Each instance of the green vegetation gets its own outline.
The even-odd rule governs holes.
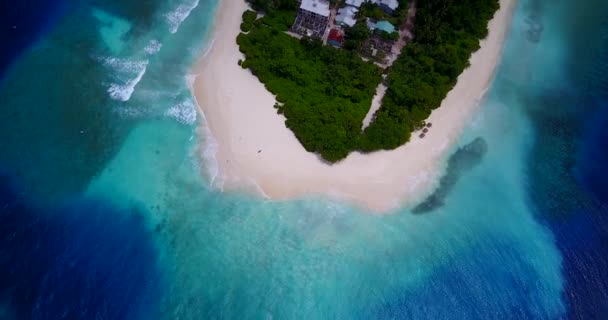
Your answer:
[[[393,149],[409,141],[411,131],[419,128],[433,109],[437,108],[456,82],[457,78],[469,64],[470,55],[479,48],[479,39],[487,37],[487,24],[498,7],[498,0],[456,0],[447,2],[443,0],[418,0],[414,41],[406,46],[398,59],[392,66],[388,76],[388,88],[381,107],[375,115],[374,121],[365,130],[359,146],[363,151],[372,151],[380,149]]]
[[[410,0],[399,0],[399,6],[392,15],[387,13],[381,9],[376,4],[369,2],[363,2],[357,14],[357,16],[359,21],[364,21],[366,17],[376,21],[385,20],[396,26],[400,26],[406,20],[407,16],[408,8]]]
[[[242,18],[242,22],[240,26],[241,31],[246,32],[250,31],[253,27],[254,22],[257,18],[257,13],[254,11],[248,10],[243,13]]]
[[[389,87],[379,110],[370,126],[361,132],[362,120],[369,109],[376,86],[380,83],[382,70],[370,63],[363,62],[355,53],[370,35],[364,23],[359,22],[354,27],[347,30],[345,48],[350,50],[340,50],[309,39],[297,40],[284,33],[293,23],[297,6],[296,0],[251,0],[253,7],[266,13],[264,18],[252,21],[249,33],[239,35],[237,41],[246,58],[240,65],[244,68],[249,68],[271,92],[277,96],[277,109],[287,117],[286,124],[295,134],[307,151],[319,153],[324,159],[333,162],[342,159],[351,151],[358,150],[366,152],[396,148],[409,140],[412,131],[420,127],[432,110],[438,107],[450,89],[455,85],[457,77],[468,66],[470,54],[479,48],[479,40],[487,36],[487,23],[498,8],[498,0],[418,0],[414,41],[408,44],[400,56],[388,71],[387,83]],[[407,14],[407,0],[402,0],[400,8],[392,18],[402,22]]]
[[[371,36],[371,32],[368,28],[365,22],[358,22],[352,27],[345,29],[345,38],[346,40],[344,44],[344,49],[348,50],[355,51],[359,50],[365,41]]]
[[[277,96],[277,109],[287,117],[286,124],[295,134],[307,151],[319,153],[327,161],[337,161],[347,156],[349,152],[357,148],[357,142],[361,134],[361,124],[368,110],[377,85],[381,79],[381,69],[370,63],[363,62],[356,54],[328,46],[323,46],[320,41],[304,39],[300,41],[284,33],[283,23],[278,23],[286,14],[277,11],[261,19],[248,34],[240,34],[237,39],[241,51],[245,53],[246,59],[240,64],[244,68],[249,68],[265,85],[268,90]]]
[[[359,21],[352,27],[345,27],[345,41],[342,48],[359,54],[362,57],[372,60],[381,64],[385,62],[386,54],[382,48],[377,47],[377,42],[371,39],[381,39],[383,43],[389,47],[392,47],[393,43],[399,39],[399,33],[395,32],[389,33],[385,31],[377,29],[372,32],[368,29],[367,24],[363,21]],[[380,49],[373,55],[373,49]]]
[[[379,20],[388,19],[392,17],[389,15],[381,9],[375,4],[370,2],[363,2],[357,14],[358,19],[365,18],[370,18],[374,20]]]
[[[298,0],[247,0],[255,10],[263,12],[267,14],[279,10],[289,10],[296,11],[298,7]]]
[[[399,34],[400,33],[396,32],[389,33],[385,31],[380,30],[382,31],[377,31],[383,39],[387,40],[396,41],[399,39]]]
[[[408,8],[410,0],[400,0],[398,9],[391,15],[382,10],[378,5],[370,2],[363,2],[357,14],[357,23],[352,27],[346,27],[344,49],[348,50],[357,51],[362,54],[362,46],[369,38],[375,34],[386,40],[398,40],[399,36],[398,32],[389,33],[379,30],[372,32],[367,28],[366,19],[369,18],[375,22],[385,20],[389,22],[397,28],[403,24],[407,18]]]
[[[399,0],[399,5],[398,7],[393,14],[392,18],[387,19],[390,23],[394,25],[398,28],[400,26],[406,21],[408,13],[408,11],[411,0]]]
[[[296,17],[296,13],[292,11],[273,11],[269,13],[262,19],[256,21],[256,24],[271,28],[278,31],[285,31],[289,29],[293,23]]]

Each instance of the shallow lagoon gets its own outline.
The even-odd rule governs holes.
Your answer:
[[[488,145],[481,159],[445,174],[459,177],[434,209],[416,216],[409,207],[385,216],[370,215],[345,204],[314,198],[272,203],[249,195],[211,190],[196,145],[200,120],[187,87],[191,62],[213,41],[208,36],[217,3],[203,0],[199,2],[157,1],[141,5],[135,2],[81,1],[62,8],[63,15],[41,29],[39,35],[5,73],[0,89],[1,162],[22,202],[40,209],[14,223],[17,230],[39,220],[58,227],[60,234],[80,235],[61,227],[124,230],[139,235],[134,247],[149,250],[140,258],[120,260],[133,254],[134,246],[113,245],[116,233],[91,233],[84,243],[93,250],[123,263],[102,264],[83,250],[73,250],[73,261],[90,261],[85,268],[63,273],[50,290],[24,293],[9,290],[15,283],[1,281],[0,292],[6,314],[18,318],[54,318],[65,310],[49,308],[44,315],[15,307],[22,294],[51,307],[57,294],[78,292],[84,287],[64,285],[90,278],[90,267],[108,271],[109,283],[121,282],[133,289],[124,292],[131,318],[286,318],[529,319],[594,318],[608,313],[608,279],[605,254],[608,229],[605,187],[606,130],[608,83],[604,74],[608,69],[608,5],[601,0],[581,2],[522,0],[518,6],[497,77],[482,103],[483,107],[460,140],[453,152],[481,137]],[[1,260],[1,271],[41,260],[26,244],[22,250],[11,250],[11,260]],[[66,215],[50,209],[88,202],[102,203],[109,213],[104,218],[89,205],[76,206]],[[45,288],[43,276],[21,279],[17,285]],[[44,233],[25,233],[33,244],[42,241]],[[93,298],[90,304],[70,304],[71,311],[99,304]],[[5,255],[12,243],[4,238],[0,248]],[[71,259],[66,258],[57,268],[68,271]],[[64,239],[69,243],[83,241],[76,236]],[[3,207],[3,218],[15,211]]]

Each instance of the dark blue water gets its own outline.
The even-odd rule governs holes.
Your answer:
[[[536,219],[551,230],[562,259],[561,266],[564,284],[562,298],[566,313],[551,315],[541,308],[539,290],[540,278],[508,241],[504,242],[490,234],[485,245],[472,248],[469,254],[455,259],[447,266],[435,273],[429,285],[410,292],[403,292],[400,298],[388,302],[378,310],[378,317],[388,319],[608,319],[608,1],[573,2],[569,5],[560,4],[564,10],[548,16],[552,3],[544,1],[525,1],[523,11],[528,13],[528,22],[535,27],[534,32],[526,35],[532,47],[547,40],[547,34],[555,35],[556,30],[547,30],[544,24],[547,19],[560,15],[560,42],[566,49],[563,64],[541,64],[529,66],[530,83],[521,83],[515,95],[525,103],[521,104],[533,130],[534,142],[527,158],[527,172],[530,178],[527,191],[530,204],[536,211]],[[497,76],[504,84],[509,74],[518,74],[505,69],[526,63],[526,54],[522,53],[520,62],[512,61]],[[498,261],[510,261],[521,269],[505,269]],[[565,77],[552,79],[550,75],[554,69],[564,73]]]
[[[52,208],[37,205],[24,190],[20,190],[4,175],[0,175],[0,319],[122,319],[147,318],[155,311],[161,285],[161,277],[157,262],[158,257],[153,239],[148,231],[140,214],[135,210],[118,210],[102,202],[77,198]],[[65,9],[63,1],[24,0],[15,2],[0,1],[0,40],[3,44],[0,53],[0,78],[15,59],[26,51],[51,30]]]
[[[2,44],[2,48],[0,51],[0,79],[4,71],[21,53],[32,45],[37,40],[46,34],[53,26],[64,10],[66,5],[63,0],[50,0],[46,1],[38,0],[23,0],[19,1],[4,1],[0,2],[0,40]]]
[[[104,168],[120,147],[130,128],[128,121],[119,120],[106,109],[107,91],[89,84],[104,82],[105,73],[91,58],[91,50],[100,42],[88,10],[80,10],[81,1],[72,2],[30,0],[17,3],[1,2],[0,7],[0,35],[3,45],[0,55],[0,76],[10,64],[16,70],[0,88],[0,161],[15,180],[0,176],[0,318],[19,319],[153,319],[165,293],[163,269],[159,265],[158,236],[147,228],[142,210],[118,208],[103,201],[82,196],[91,180]],[[374,308],[371,317],[390,319],[608,319],[608,76],[608,3],[603,0],[573,2],[563,16],[561,37],[568,49],[565,65],[554,65],[567,74],[566,81],[547,80],[545,89],[518,92],[533,130],[535,143],[526,161],[529,178],[528,197],[537,219],[551,230],[561,254],[564,286],[562,298],[567,313],[551,316],[551,310],[544,310],[546,296],[537,285],[540,277],[511,240],[487,233],[484,245],[475,245],[434,272],[424,286],[397,294],[394,299]],[[135,33],[146,30],[156,7],[153,1],[91,1],[94,6],[133,22]],[[544,11],[553,2],[532,0],[528,2],[531,21],[542,26]],[[204,298],[196,296],[177,304],[203,305]],[[529,41],[543,43],[543,32],[534,32]],[[38,52],[29,52],[39,41],[51,38]],[[531,73],[544,74],[544,66],[540,66]],[[16,95],[30,90],[37,95]],[[27,55],[27,64],[19,58]]]
[[[0,116],[4,121],[0,128],[0,161],[26,188],[40,197],[52,199],[83,191],[92,177],[98,173],[117,151],[133,124],[127,120],[119,119],[108,105],[112,102],[103,84],[111,81],[111,75],[95,57],[106,53],[100,46],[101,36],[98,30],[100,24],[91,14],[93,7],[121,17],[127,13],[133,18],[134,32],[143,29],[151,18],[153,9],[159,3],[149,2],[136,9],[137,1],[73,1],[69,3],[30,0],[16,5],[6,3],[9,9],[2,11],[3,19],[24,25],[24,32],[16,33],[12,27],[6,30],[8,39],[3,42],[3,60],[12,62],[0,84]]]
[[[64,204],[58,204],[54,207],[38,207],[23,190],[16,189],[5,175],[0,175],[0,319],[148,319],[156,310],[162,287],[162,278],[158,263],[158,255],[152,234],[147,229],[142,216],[137,210],[119,210],[99,201],[78,198]]]
[[[608,4],[604,1],[590,1],[584,5],[573,6],[565,17],[572,19],[564,21],[564,37],[569,48],[565,66],[556,66],[564,69],[567,75],[567,81],[551,83],[542,94],[529,98],[531,103],[542,106],[528,112],[533,122],[537,137],[534,149],[530,156],[529,166],[532,176],[530,198],[539,211],[538,216],[552,229],[563,258],[562,264],[565,281],[563,298],[567,306],[567,319],[608,319],[608,68]]]
[[[159,251],[156,237],[144,220],[145,212],[137,208],[117,208],[105,200],[85,198],[82,194],[90,180],[120,146],[120,140],[129,131],[126,124],[110,120],[110,109],[102,109],[107,99],[107,92],[90,84],[103,81],[104,73],[91,55],[98,41],[97,26],[91,18],[90,7],[97,7],[116,14],[129,13],[138,27],[144,27],[157,4],[153,2],[128,1],[120,3],[97,1],[25,0],[16,2],[0,1],[0,115],[2,119],[0,146],[0,319],[149,319],[157,317],[165,279],[159,264]]]
[[[398,299],[387,304],[378,311],[378,319],[476,319],[480,320],[489,319],[519,320],[524,319],[554,319],[550,316],[553,311],[545,306],[551,305],[542,300],[544,295],[543,288],[539,286],[538,275],[517,250],[517,244],[510,243],[509,239],[500,239],[488,234],[488,241],[482,245],[470,248],[467,254],[462,255],[451,261],[449,265],[437,270],[427,284],[410,292],[404,292]],[[510,261],[508,266],[500,261]]]
[[[582,192],[580,196],[584,198],[577,201],[580,205],[570,210],[567,215],[554,219],[550,219],[550,225],[556,237],[558,245],[563,254],[564,261],[563,266],[566,277],[565,299],[569,304],[569,319],[602,319],[608,315],[608,168],[608,110],[606,106],[608,95],[596,94],[597,102],[587,101],[595,110],[589,114],[582,127],[583,131],[577,145],[576,164],[572,174]]]
[[[577,166],[574,173],[580,185],[599,202],[604,204],[608,203],[608,170],[606,170],[606,164],[608,164],[608,96],[603,96],[595,105],[596,111],[589,114],[586,120],[583,134],[581,138],[577,159]],[[591,102],[592,106],[595,103]]]

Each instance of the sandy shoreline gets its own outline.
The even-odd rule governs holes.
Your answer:
[[[285,127],[283,116],[277,114],[274,108],[274,98],[250,72],[241,68],[237,63],[243,56],[238,50],[235,38],[239,31],[240,16],[247,7],[243,0],[222,0],[216,18],[213,47],[195,67],[194,73],[198,74],[192,89],[206,121],[199,130],[203,137],[211,133],[215,140],[204,138],[200,149],[215,153],[215,157],[206,156],[204,167],[216,169],[211,180],[213,185],[224,190],[243,190],[256,192],[272,199],[285,199],[308,195],[323,195],[347,201],[380,212],[419,202],[423,196],[432,190],[442,172],[447,152],[477,109],[477,105],[491,82],[502,51],[503,43],[515,5],[515,0],[500,0],[501,8],[490,23],[488,38],[481,42],[481,48],[471,57],[471,66],[460,75],[457,84],[430,117],[434,127],[424,140],[413,136],[410,142],[392,151],[382,151],[369,154],[353,153],[336,165],[327,165],[314,154],[306,152],[290,130]]]

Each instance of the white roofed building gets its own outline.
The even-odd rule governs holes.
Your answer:
[[[300,10],[304,10],[313,13],[326,17],[329,17],[330,13],[329,5],[329,1],[323,0],[301,0]]]
[[[356,17],[358,10],[356,7],[351,6],[347,6],[339,9],[336,18],[336,23],[342,25],[346,25],[350,27],[354,26],[357,22]]]
[[[329,3],[327,0],[302,0],[299,11],[291,30],[292,32],[306,36],[316,38],[322,38],[324,35],[328,27],[330,14]]]
[[[351,6],[358,8],[363,4],[361,3],[368,1],[366,0],[346,0],[345,3],[346,5]]]

